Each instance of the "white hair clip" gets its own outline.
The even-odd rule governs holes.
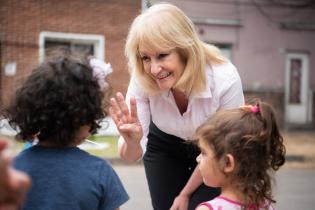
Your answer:
[[[91,67],[93,70],[93,77],[95,77],[96,78],[99,85],[102,91],[104,89],[108,86],[108,84],[105,80],[106,76],[112,73],[112,68],[110,63],[106,63],[100,60],[95,58],[91,58],[89,61],[89,63]]]

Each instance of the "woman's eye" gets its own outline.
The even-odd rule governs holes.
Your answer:
[[[149,61],[151,59],[147,56],[141,56],[141,60],[147,62],[145,61]]]
[[[168,53],[163,53],[158,55],[158,59],[161,59],[169,55]]]

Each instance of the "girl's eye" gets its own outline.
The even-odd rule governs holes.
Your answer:
[[[200,152],[200,153],[203,157],[206,153],[205,151],[201,149]]]

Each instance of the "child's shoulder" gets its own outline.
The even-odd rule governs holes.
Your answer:
[[[202,203],[198,206],[197,206],[196,210],[213,210],[212,206],[211,205],[207,205],[209,204],[205,202],[206,203]]]
[[[241,204],[238,202],[227,198],[225,197],[219,196],[209,201],[204,202],[199,205],[196,209],[197,210],[217,210],[219,209],[224,210],[241,210]]]
[[[110,162],[107,160],[91,154],[83,150],[78,148],[81,153],[82,156],[84,156],[84,159],[83,157],[81,158],[85,160],[84,161],[90,165],[95,165],[101,166],[102,170],[112,170],[112,166]]]

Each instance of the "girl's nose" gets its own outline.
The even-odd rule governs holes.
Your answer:
[[[197,163],[199,163],[201,158],[201,154],[199,154],[196,158]]]

